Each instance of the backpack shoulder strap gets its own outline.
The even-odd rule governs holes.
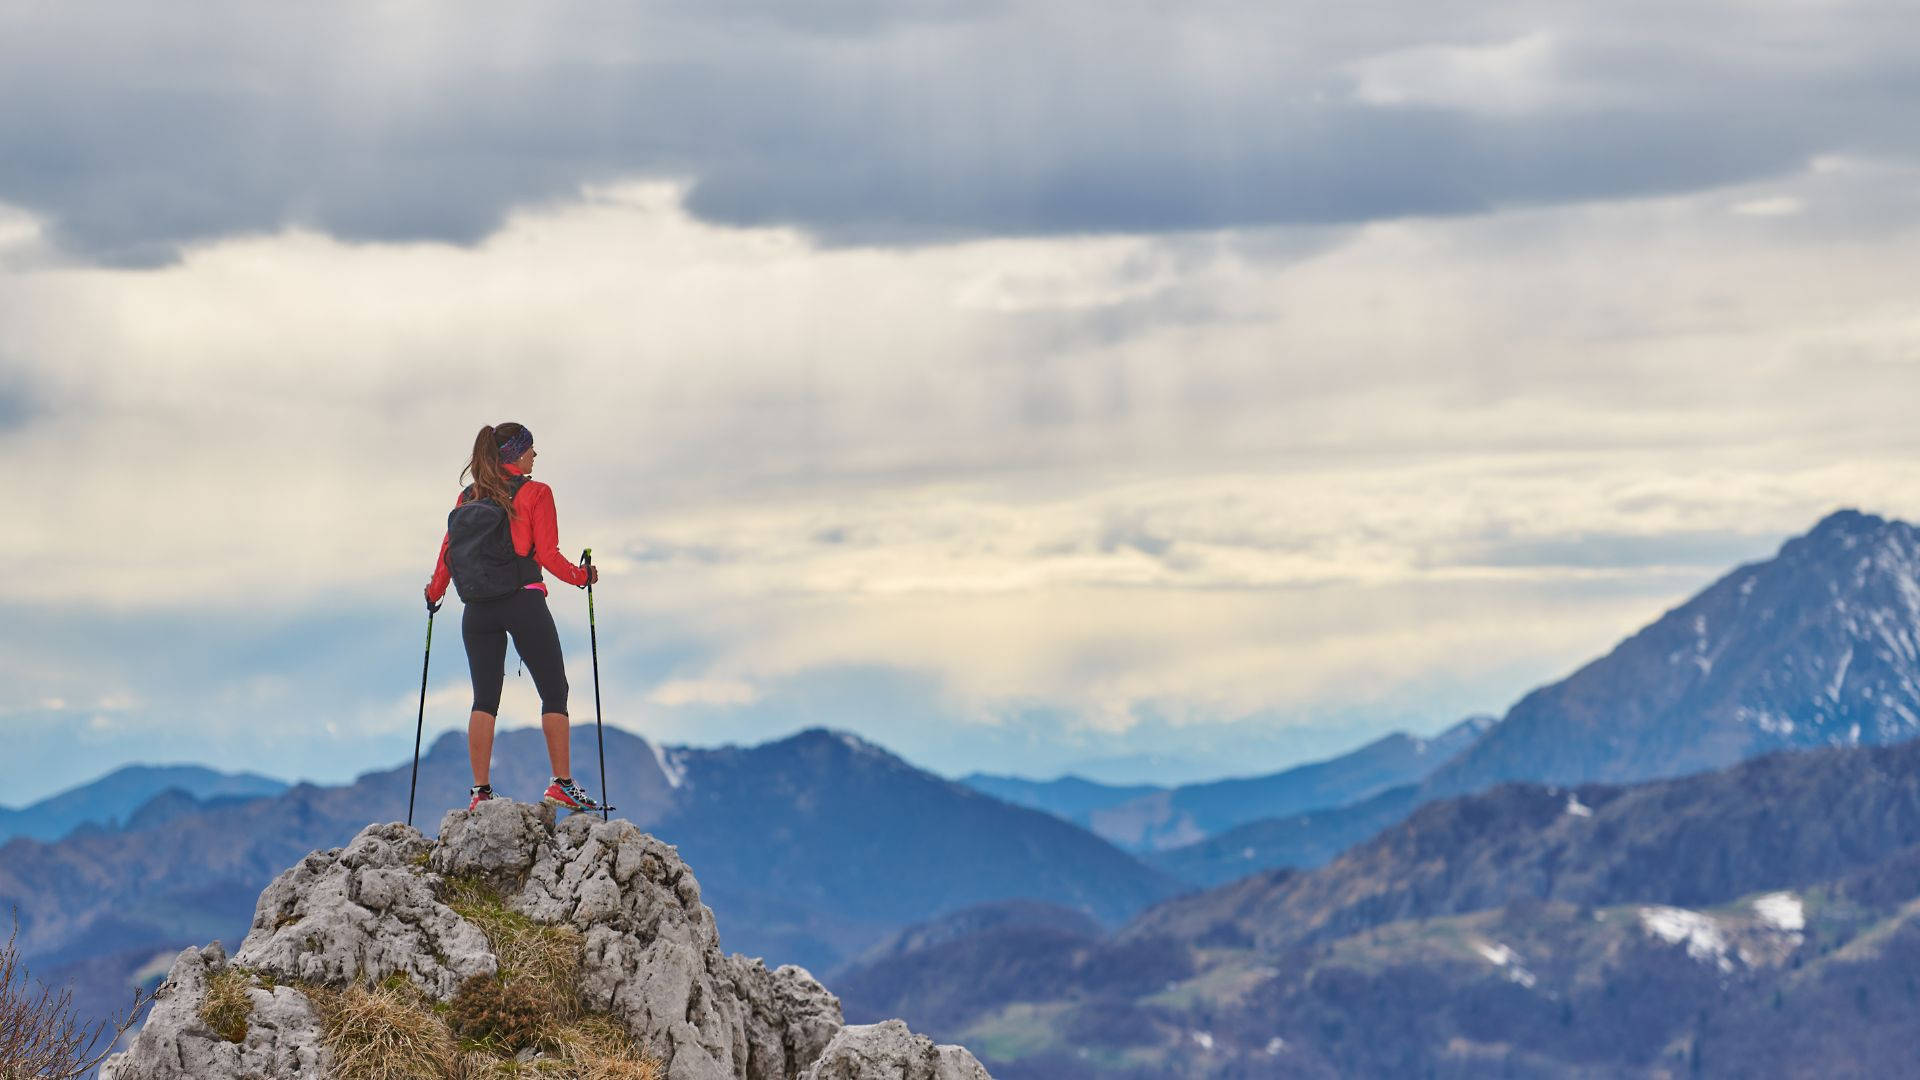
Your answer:
[[[537,561],[534,542],[530,536],[528,553],[521,555],[515,550],[516,557],[521,560],[523,583],[540,582],[541,576]],[[509,487],[509,502],[513,501],[531,478],[523,474],[517,474],[511,477]]]
[[[509,489],[509,500],[517,495],[522,487],[531,479],[523,475],[517,475],[510,478]],[[472,501],[475,497],[475,485],[468,485],[459,496],[458,502],[463,504]]]

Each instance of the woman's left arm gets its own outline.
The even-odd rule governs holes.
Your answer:
[[[551,487],[530,481],[523,489],[522,494],[538,493],[530,506],[525,508],[531,518],[533,554],[542,567],[567,583],[581,587],[588,583],[588,572],[568,559],[559,551],[557,537],[557,519]]]

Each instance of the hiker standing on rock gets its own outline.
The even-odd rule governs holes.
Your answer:
[[[474,478],[456,500],[425,597],[430,612],[437,611],[451,579],[465,606],[461,627],[474,690],[469,726],[469,751],[474,780],[468,810],[493,797],[489,772],[509,634],[541,697],[541,720],[553,775],[542,801],[571,810],[599,810],[602,806],[571,779],[567,678],[557,630],[549,609],[541,567],[578,588],[598,581],[597,567],[576,565],[559,553],[553,491],[530,476],[537,455],[530,430],[516,422],[480,428],[462,478]]]

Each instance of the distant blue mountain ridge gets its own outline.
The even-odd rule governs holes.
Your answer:
[[[1343,755],[1263,775],[1229,778],[1169,787],[1154,785],[1111,786],[1073,775],[1045,782],[976,772],[960,781],[1002,800],[1039,809],[1076,823],[1122,848],[1143,854],[1194,844],[1249,822],[1349,805],[1397,787],[1421,781],[1471,744],[1496,722],[1493,716],[1476,714],[1429,738],[1394,732]]]
[[[1044,811],[1088,827],[1091,813],[1120,805],[1134,799],[1164,792],[1169,788],[1155,784],[1113,785],[1071,774],[1044,781],[1009,775],[975,772],[962,777],[960,782],[1002,800]]]
[[[42,841],[57,840],[88,824],[115,828],[131,821],[149,802],[170,790],[198,802],[238,797],[245,798],[276,795],[287,789],[288,783],[256,773],[227,773],[196,765],[129,765],[21,808],[0,808],[0,845],[17,836]]]

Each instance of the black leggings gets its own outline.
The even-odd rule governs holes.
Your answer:
[[[473,711],[497,715],[502,691],[507,643],[509,634],[540,695],[542,712],[566,714],[569,687],[556,626],[540,590],[522,588],[509,596],[465,605],[462,623],[462,634],[468,658],[473,689]]]

